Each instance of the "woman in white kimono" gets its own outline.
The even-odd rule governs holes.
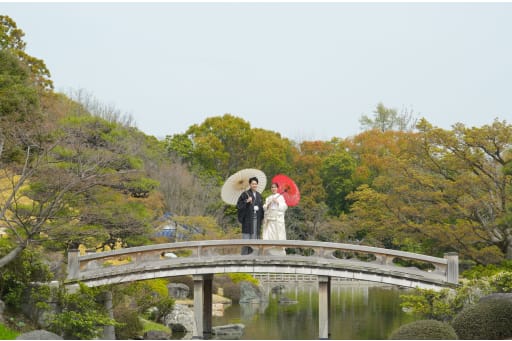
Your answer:
[[[286,240],[285,219],[285,212],[288,207],[282,195],[278,193],[278,184],[274,182],[271,186],[272,194],[266,198],[265,203],[263,206],[264,211],[263,230],[262,240]]]

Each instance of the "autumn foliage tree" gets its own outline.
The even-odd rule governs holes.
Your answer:
[[[510,227],[504,220],[507,215],[507,205],[510,200],[510,176],[504,171],[511,162],[512,127],[504,122],[495,121],[492,125],[486,125],[480,128],[468,128],[459,123],[450,131],[434,127],[423,119],[418,125],[419,133],[405,136],[403,147],[388,163],[385,171],[375,178],[371,185],[363,187],[350,196],[355,202],[352,208],[352,218],[382,240],[387,239],[390,245],[404,249],[418,247],[428,253],[439,253],[445,250],[455,250],[463,256],[484,264],[498,262],[504,257],[511,258],[510,239]]]

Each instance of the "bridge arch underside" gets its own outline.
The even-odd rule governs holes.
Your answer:
[[[400,268],[383,265],[362,262],[356,265],[352,262],[346,263],[341,261],[336,264],[323,262],[313,259],[306,261],[302,259],[298,262],[288,259],[291,257],[257,259],[259,257],[241,256],[207,261],[196,260],[191,262],[187,258],[150,262],[135,267],[127,265],[123,265],[108,267],[82,272],[78,278],[65,282],[68,286],[81,282],[90,287],[152,279],[172,277],[187,275],[200,275],[234,273],[266,273],[311,275],[344,278],[353,280],[375,282],[403,287],[440,290],[448,286],[443,274],[429,273],[413,268]]]

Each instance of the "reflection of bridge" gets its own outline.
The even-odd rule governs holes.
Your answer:
[[[447,254],[442,258],[386,249],[358,245],[302,241],[229,240],[215,240],[161,244],[123,249],[80,256],[78,250],[69,251],[67,287],[81,282],[89,286],[95,286],[174,276],[192,275],[194,282],[194,308],[196,328],[193,335],[197,338],[208,337],[211,332],[212,322],[212,282],[214,274],[225,273],[265,273],[311,275],[317,276],[319,291],[319,335],[322,340],[328,338],[328,328],[331,278],[335,277],[389,284],[405,287],[416,287],[435,290],[456,285],[458,278],[458,256],[454,254]],[[293,253],[279,255],[274,251],[283,247],[302,251],[303,256]],[[254,251],[249,255],[240,255],[241,246],[251,246]],[[402,264],[412,264],[416,267],[406,267],[395,262],[400,259]],[[429,270],[419,270],[418,266]]]

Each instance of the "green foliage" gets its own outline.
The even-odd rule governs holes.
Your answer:
[[[214,217],[206,216],[174,216],[173,219],[178,225],[177,233],[182,236],[182,241],[189,240],[208,240],[221,239],[222,235],[220,227],[215,220]]]
[[[492,285],[495,286],[498,292],[512,292],[512,271],[505,271],[507,272],[502,272],[497,274],[497,275],[492,278]]]
[[[19,61],[15,55],[8,51],[4,50],[0,50],[0,117],[10,116],[15,122],[21,120],[33,110],[37,108],[39,101],[36,88],[32,87],[29,81],[29,72]],[[23,114],[20,116],[14,116],[19,113]]]
[[[460,339],[506,339],[512,337],[512,302],[505,300],[487,300],[467,307],[456,316],[452,322],[452,325]]]
[[[399,114],[396,109],[386,108],[382,103],[378,103],[377,107],[372,118],[366,115],[362,115],[359,121],[363,129],[377,129],[383,132],[390,130],[411,130],[415,127],[416,121],[411,112],[404,111]]]
[[[262,129],[254,128],[251,131],[251,138],[243,156],[246,165],[252,168],[257,168],[262,170],[270,177],[279,173],[290,174],[293,172],[293,158],[295,149],[291,141],[283,137],[278,133]]]
[[[499,273],[506,271],[512,271],[512,260],[505,260],[499,264],[479,265],[475,266],[470,269],[463,272],[462,275],[464,278],[473,279],[479,279],[493,276]]]
[[[413,295],[400,295],[401,302],[401,307],[416,314],[422,316],[427,319],[432,319],[444,321],[449,320],[455,313],[452,306],[454,295],[450,293],[450,289],[445,289],[438,291],[423,289],[415,289]]]
[[[394,340],[451,340],[458,339],[454,329],[449,324],[434,320],[419,320],[402,326],[390,335],[389,339]]]
[[[14,340],[20,333],[16,331],[11,329],[0,323],[0,340]]]
[[[25,249],[16,259],[5,266],[0,268],[0,298],[10,307],[16,310],[20,308],[25,298],[26,291],[29,290],[31,282],[48,282],[52,280],[53,276],[44,260],[43,256],[38,250],[30,249]],[[4,255],[12,247],[7,239],[0,238],[0,257]]]
[[[148,315],[149,310],[149,317],[156,322],[171,312],[174,305],[174,300],[168,296],[167,279],[156,279],[136,282],[116,287],[114,293],[114,315],[117,321],[123,323],[123,326],[116,331],[116,335],[118,339],[132,339],[143,333],[143,325],[139,318],[140,315]]]
[[[512,260],[506,260],[501,263],[496,265],[492,264],[485,266],[480,265],[476,266],[471,269],[464,272],[462,276],[471,280],[478,281],[486,281],[492,289],[493,292],[512,292]]]
[[[0,47],[2,50],[7,49],[15,50],[19,50],[23,51],[27,44],[23,41],[24,33],[21,29],[19,29],[14,21],[8,16],[0,15]]]
[[[24,33],[9,16],[0,15],[0,50],[8,50],[17,56],[20,60],[30,71],[32,82],[45,90],[49,90],[53,89],[53,83],[50,79],[50,73],[43,61],[29,55],[24,52],[26,45],[27,44],[23,41]]]
[[[172,333],[171,329],[167,326],[159,323],[155,323],[155,322],[143,319],[141,319],[143,326],[143,333],[145,333],[149,331],[161,331],[170,334]]]
[[[168,297],[168,290],[167,286],[169,282],[165,279],[153,279],[155,280],[151,280],[145,281],[150,289],[156,293],[162,298],[164,298]]]
[[[259,281],[250,274],[246,273],[230,273],[228,275],[234,283],[240,283],[241,281],[245,281],[251,283],[255,285],[259,285]]]
[[[97,300],[101,292],[102,288],[90,288],[80,283],[80,289],[75,293],[70,294],[63,289],[59,291],[58,297],[61,311],[53,316],[50,321],[50,331],[62,336],[66,339],[88,339],[101,338],[103,327],[107,325],[119,326],[121,325],[109,317],[101,301]]]
[[[445,289],[439,292],[428,290],[416,289],[412,295],[400,295],[402,307],[425,318],[446,321],[453,319],[454,324],[456,319],[460,320],[454,326],[460,338],[474,338],[463,336],[458,331],[466,328],[463,324],[471,324],[473,320],[486,319],[490,320],[498,316],[496,311],[485,303],[477,303],[482,296],[497,292],[507,292],[511,286],[511,271],[509,271],[511,265],[511,261],[506,261],[499,265],[477,266],[470,270],[463,273],[464,279],[460,281],[460,285],[454,290]],[[487,334],[483,339],[494,338]],[[490,329],[488,328],[482,328],[486,324],[482,324],[480,329]],[[488,317],[495,313],[495,317]],[[471,331],[471,333],[477,333],[477,331]],[[481,313],[483,316],[476,316]]]
[[[193,143],[191,139],[185,134],[177,134],[166,137],[166,145],[168,153],[173,153],[185,161],[190,162],[193,160]]]
[[[143,334],[143,324],[138,314],[137,310],[129,309],[125,309],[121,311],[116,315],[116,320],[122,323],[122,325],[115,329],[116,339],[120,340],[137,339]]]
[[[191,126],[185,134],[179,134],[166,138],[168,151],[178,156],[191,164],[192,168],[203,177],[208,178],[214,178],[218,180],[225,178],[230,174],[235,171],[246,166],[244,163],[247,145],[251,139],[252,134],[249,123],[237,117],[227,114],[221,117],[216,117],[208,118],[200,125],[196,124]]]
[[[168,280],[164,279],[154,279],[150,280],[140,281],[128,284],[121,289],[121,295],[127,295],[133,299],[139,313],[144,313],[150,308],[157,306],[160,302],[162,310],[167,310],[170,304],[172,307],[173,301],[169,297],[167,288]]]
[[[320,175],[327,197],[326,202],[332,215],[337,216],[343,212],[348,213],[350,202],[345,197],[355,189],[356,185],[352,179],[356,166],[356,162],[350,154],[344,150],[339,150],[330,155],[323,160],[320,171]]]
[[[154,322],[159,322],[166,316],[171,313],[174,307],[175,302],[173,298],[171,297],[165,297],[157,301],[155,304],[156,310],[153,310],[150,316],[151,320],[156,321]]]
[[[80,205],[80,220],[78,225],[99,226],[98,236],[104,236],[106,232],[110,239],[115,239],[119,238],[131,246],[142,245],[148,241],[150,222],[154,219],[152,211],[148,208],[145,202],[139,199],[134,199],[124,194],[107,187],[98,187],[89,191],[89,196],[84,199],[86,205]],[[82,231],[75,226],[70,226],[72,229],[67,228],[73,237],[68,239],[83,240],[91,237],[87,230]],[[95,244],[88,247],[95,247]]]
[[[425,318],[446,321],[450,320],[465,307],[476,303],[483,296],[493,293],[498,292],[498,288],[493,281],[494,276],[475,279],[462,279],[459,286],[455,290],[451,289],[445,289],[439,292],[422,289],[415,289],[412,295],[400,295],[402,301],[401,306],[409,311],[416,313]]]

